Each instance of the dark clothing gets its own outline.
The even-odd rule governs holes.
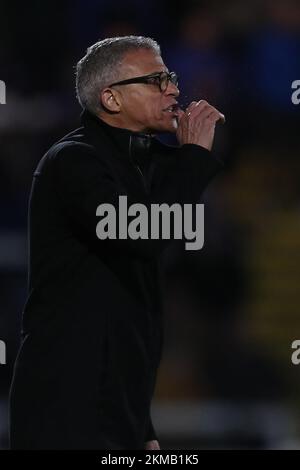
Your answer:
[[[196,203],[208,182],[223,165],[206,150],[196,145],[185,145],[180,148],[167,147],[154,138],[143,163],[144,177],[136,164],[140,151],[135,152],[132,139],[139,137],[128,130],[113,128],[85,111],[82,118],[84,126],[69,134],[53,146],[41,160],[34,174],[29,211],[30,258],[29,277],[29,294],[23,317],[22,345],[16,362],[11,394],[11,448],[24,449],[143,449],[145,441],[155,438],[150,416],[150,408],[162,346],[162,308],[159,275],[159,255],[167,242],[163,240],[99,240],[96,235],[96,226],[99,221],[95,211],[98,205],[106,202],[118,207],[118,195],[127,195],[129,205],[135,202],[144,203],[148,208],[151,203]]]

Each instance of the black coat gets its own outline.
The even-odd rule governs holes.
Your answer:
[[[178,203],[196,203],[209,181],[223,165],[206,150],[196,145],[185,145],[180,148],[168,147],[154,140],[149,151],[140,152],[140,157],[145,158],[144,177],[136,165],[139,151],[135,149],[134,140],[137,136],[130,131],[111,127],[85,111],[82,117],[83,127],[74,131],[52,146],[40,162],[34,174],[29,211],[30,266],[29,271],[29,295],[25,306],[23,318],[22,344],[17,358],[11,392],[11,448],[27,449],[143,449],[145,441],[155,438],[150,416],[150,408],[162,346],[162,311],[159,272],[159,256],[167,241],[158,240],[99,240],[96,235],[96,207],[106,201],[117,206],[118,195],[127,195],[129,204],[139,202],[148,205],[152,202]]]

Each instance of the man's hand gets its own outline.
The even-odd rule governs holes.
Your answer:
[[[150,440],[152,441],[147,441],[145,444],[145,450],[160,450],[160,446],[158,441],[156,440]]]
[[[179,109],[179,117],[178,128],[176,134],[178,141],[180,145],[189,144],[194,144],[199,145],[209,150],[211,150],[213,143],[215,131],[215,126],[218,121],[225,122],[225,116],[204,100],[197,102],[193,101],[188,107],[185,112]]]

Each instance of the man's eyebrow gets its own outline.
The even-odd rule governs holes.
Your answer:
[[[147,75],[161,74],[159,73],[165,72],[169,73],[169,70],[167,69],[163,69],[165,70],[155,71]]]

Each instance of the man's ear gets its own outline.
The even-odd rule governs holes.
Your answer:
[[[105,88],[101,93],[100,97],[102,106],[108,111],[114,113],[116,113],[120,111],[121,103],[117,92],[113,91],[109,88]]]

